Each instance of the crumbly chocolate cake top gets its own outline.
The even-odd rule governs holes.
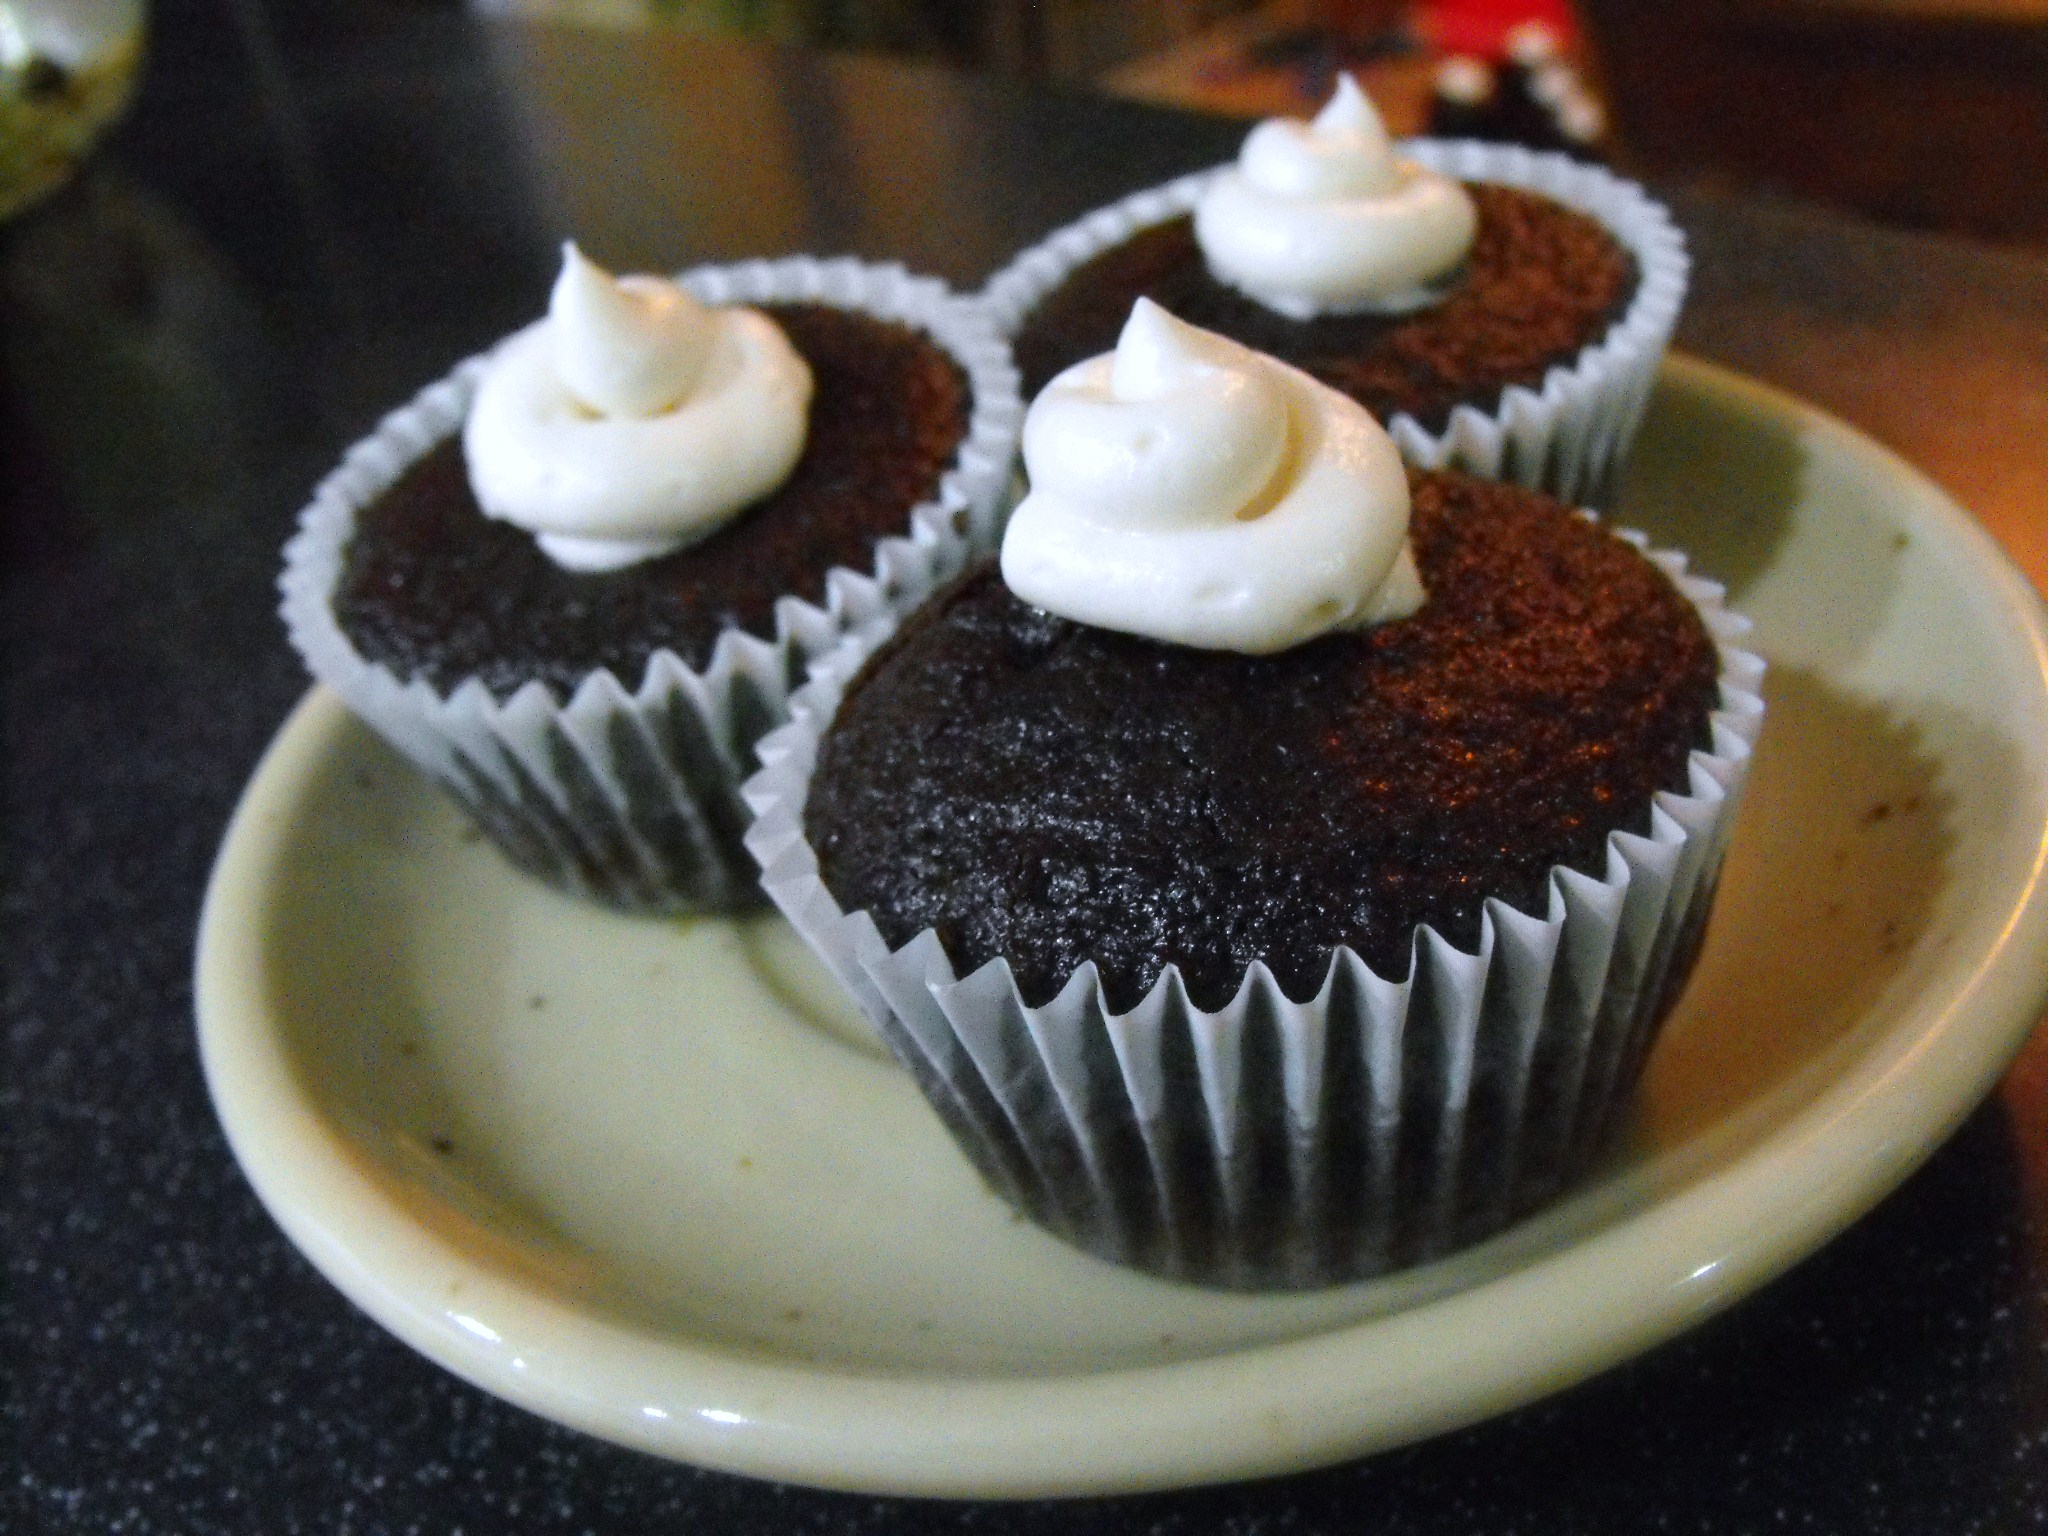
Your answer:
[[[1171,961],[1203,1008],[1228,1002],[1252,959],[1263,959],[1291,998],[1317,992],[1335,946],[1348,943],[1383,976],[1405,976],[1418,922],[1470,949],[1488,896],[1540,914],[1554,864],[1601,875],[1610,831],[1646,829],[1654,791],[1686,788],[1688,752],[1707,743],[1720,663],[1695,608],[1634,548],[1541,495],[1452,475],[1415,476],[1411,539],[1430,599],[1413,618],[1259,657],[1176,647],[1077,624],[1022,603],[985,564],[927,605],[859,673],[822,744],[804,815],[825,884],[846,910],[867,909],[892,947],[934,927],[961,974],[1006,955],[1028,1001],[1048,1001],[1083,960],[1096,960],[1112,1007],[1133,1007]]]
[[[1028,318],[1014,343],[1027,400],[1064,367],[1111,349],[1136,297],[1149,296],[1180,318],[1285,360],[1356,399],[1382,421],[1404,411],[1430,431],[1440,431],[1459,402],[1491,409],[1510,384],[1537,385],[1551,366],[1571,359],[1605,332],[1633,297],[1637,273],[1631,255],[1597,221],[1535,193],[1483,183],[1471,183],[1480,223],[1466,266],[1443,301],[1408,316],[1326,316],[1298,322],[1273,311],[1210,275],[1186,215],[1146,229],[1081,266]]]
[[[910,509],[933,494],[967,430],[971,392],[961,368],[936,342],[912,327],[818,304],[764,305],[811,367],[815,385],[804,454],[783,486],[703,540],[661,558],[610,573],[578,574],[554,565],[525,530],[483,516],[470,490],[459,437],[439,445],[361,514],[333,604],[340,626],[360,654],[403,677],[422,676],[444,693],[473,675],[502,697],[536,677],[566,698],[589,671],[608,667],[629,690],[638,687],[650,654],[667,647],[694,668],[706,665],[718,636],[729,627],[771,638],[775,599],[787,594],[822,603],[826,571],[835,565],[868,572],[879,540],[907,531]]]

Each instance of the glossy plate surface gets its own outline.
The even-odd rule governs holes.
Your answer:
[[[1312,1296],[1242,1297],[1183,1289],[1103,1266],[1023,1224],[983,1191],[902,1074],[865,1050],[829,984],[776,919],[638,922],[585,908],[514,875],[435,793],[317,689],[287,723],[250,784],[220,853],[199,934],[197,996],[207,1078],[234,1150],[269,1209],[310,1260],[375,1319],[450,1369],[533,1411],[658,1454],[764,1476],[877,1491],[1006,1496],[1162,1487],[1303,1468],[1443,1431],[1563,1387],[1703,1319],[1809,1252],[1902,1179],[1987,1091],[2041,1010],[2048,951],[2041,878],[2048,811],[2048,652],[2036,597],[1976,526],[1914,471],[1849,429],[1734,376],[1682,359],[1671,364],[1643,436],[1620,517],[1727,581],[1771,660],[1768,722],[1702,964],[1654,1057],[1628,1141],[1578,1194],[1487,1244],[1407,1275]]]

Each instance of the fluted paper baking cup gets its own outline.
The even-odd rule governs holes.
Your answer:
[[[623,909],[650,912],[712,909],[757,899],[755,868],[740,839],[750,817],[738,793],[761,735],[787,719],[789,697],[810,663],[854,630],[888,627],[978,553],[995,548],[1021,409],[1010,351],[981,304],[896,266],[798,257],[693,269],[680,280],[706,304],[816,301],[916,326],[951,354],[970,381],[971,411],[961,447],[932,497],[906,513],[903,534],[879,542],[872,570],[830,569],[821,606],[790,595],[777,601],[773,639],[729,629],[699,671],[668,650],[655,651],[637,680],[599,669],[585,677],[566,701],[538,680],[501,699],[475,677],[444,693],[360,656],[340,629],[331,605],[358,514],[417,460],[461,426],[490,354],[470,358],[383,420],[317,488],[285,553],[281,613],[309,669],[395,747],[444,786],[517,865],[559,886]]]
[[[747,837],[767,893],[852,994],[992,1188],[1044,1228],[1108,1260],[1195,1283],[1242,1289],[1308,1288],[1362,1278],[1428,1258],[1492,1233],[1553,1195],[1597,1154],[1695,957],[1762,713],[1762,660],[1736,644],[1750,625],[1724,609],[1721,586],[1686,574],[1683,556],[1650,552],[1707,622],[1723,664],[1709,748],[1690,755],[1687,792],[1655,795],[1647,834],[1612,833],[1600,877],[1554,867],[1541,916],[1488,901],[1476,951],[1461,951],[1425,924],[1414,935],[1407,979],[1392,982],[1340,947],[1315,998],[1290,1001],[1261,962],[1251,965],[1232,1003],[1213,1013],[1194,1006],[1173,966],[1129,1013],[1111,1012],[1091,961],[1078,968],[1051,1003],[1027,1005],[1002,957],[962,978],[932,929],[892,951],[867,911],[844,912],[823,883],[801,819],[820,739],[873,641],[856,635],[818,662],[786,725],[760,743],[763,768],[744,788],[758,818]]]
[[[1509,386],[1491,410],[1461,403],[1438,432],[1399,412],[1385,424],[1411,464],[1426,469],[1448,468],[1537,488],[1576,504],[1604,505],[1638,426],[1685,296],[1690,266],[1683,236],[1664,208],[1635,183],[1564,155],[1471,140],[1412,139],[1398,146],[1399,152],[1434,170],[1468,181],[1498,183],[1538,193],[1595,218],[1630,252],[1638,268],[1638,286],[1624,313],[1569,363],[1552,366],[1538,387]],[[1226,167],[1215,167],[1134,194],[1083,217],[1022,252],[988,281],[982,292],[1006,334],[1014,335],[1048,295],[1079,267],[1146,228],[1190,212],[1208,183]]]

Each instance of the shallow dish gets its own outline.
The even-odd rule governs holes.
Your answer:
[[[905,1078],[861,1044],[864,1032],[777,918],[651,922],[598,912],[518,876],[422,781],[317,689],[288,722],[251,782],[225,840],[201,921],[196,992],[207,1078],[238,1159],[283,1229],[329,1278],[376,1319],[449,1369],[529,1409],[643,1450],[756,1475],[876,1491],[1003,1497],[1161,1487],[1300,1469],[1440,1432],[1566,1386],[1723,1308],[1821,1243],[1902,1179],[1987,1091],[2040,1012],[2048,973],[2048,908],[2041,891],[2048,808],[2048,632],[2038,599],[1979,528],[1913,470],[1843,425],[1728,373],[1680,359],[1666,368],[1618,518],[1728,580],[1771,662],[1769,718],[1701,965],[1657,1049],[1625,1141],[1581,1191],[1482,1246],[1389,1279],[1318,1294],[1253,1297],[1189,1290],[1104,1266],[1017,1220],[979,1185]]]

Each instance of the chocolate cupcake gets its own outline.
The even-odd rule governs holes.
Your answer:
[[[1064,367],[1108,348],[1134,299],[1147,296],[1184,318],[1286,361],[1353,397],[1387,425],[1411,463],[1515,481],[1581,502],[1603,501],[1634,433],[1684,296],[1688,268],[1683,239],[1663,209],[1632,183],[1567,157],[1472,141],[1408,141],[1395,156],[1369,103],[1348,76],[1314,124],[1275,120],[1257,126],[1237,162],[1132,195],[1053,234],[995,275],[983,291],[1013,337],[1027,395]]]
[[[1453,473],[1404,471],[1392,443],[1360,408],[1302,374],[1140,307],[1115,354],[1063,374],[1034,405],[1024,433],[1032,485],[994,566],[973,569],[879,645],[856,639],[822,662],[748,787],[764,887],[857,997],[992,1185],[1045,1227],[1111,1260],[1202,1283],[1246,1287],[1317,1286],[1382,1272],[1489,1234],[1551,1196],[1597,1153],[1695,956],[1759,716],[1761,663],[1732,644],[1746,626],[1721,610],[1719,589],[1541,494]]]
[[[383,422],[318,489],[286,554],[283,614],[312,672],[455,797],[516,863],[553,883],[630,911],[672,911],[722,907],[756,895],[738,788],[810,660],[861,626],[887,626],[995,541],[1019,410],[1008,350],[979,305],[895,267],[799,258],[693,270],[676,280],[612,279],[569,248],[547,319],[464,364]]]

